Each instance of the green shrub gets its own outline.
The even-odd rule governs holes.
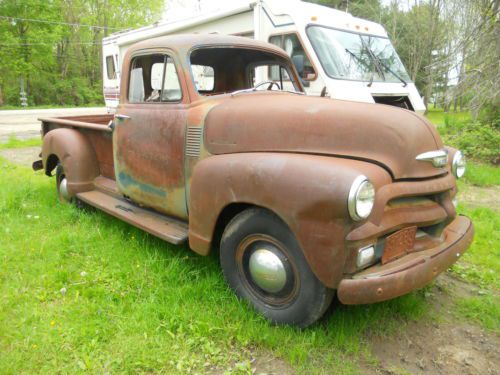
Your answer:
[[[477,121],[451,122],[445,120],[445,124],[437,128],[446,144],[461,150],[468,157],[477,160],[488,162],[496,165],[500,163],[500,129],[497,122],[485,123]]]

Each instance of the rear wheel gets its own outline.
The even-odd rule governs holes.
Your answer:
[[[67,181],[63,166],[59,163],[56,168],[56,185],[59,201],[62,203],[71,203],[72,199],[70,195],[68,190]]]
[[[83,202],[75,197],[71,196],[68,190],[68,184],[64,169],[62,164],[58,163],[56,170],[56,186],[58,197],[60,202],[64,204],[74,204],[78,208],[82,209],[86,207]]]
[[[330,304],[333,297],[334,292],[322,284],[312,272],[295,237],[286,224],[271,212],[260,208],[252,208],[242,212],[232,219],[225,229],[221,241],[220,261],[224,275],[228,283],[238,296],[251,302],[256,309],[266,317],[276,324],[289,324],[305,327],[317,321],[323,314]]]

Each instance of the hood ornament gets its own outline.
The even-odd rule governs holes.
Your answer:
[[[415,160],[431,162],[434,167],[438,168],[442,168],[446,166],[448,162],[448,153],[447,151],[442,149],[443,150],[438,150],[426,152],[418,155]]]

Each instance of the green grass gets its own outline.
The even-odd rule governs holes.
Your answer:
[[[466,318],[477,322],[485,328],[500,333],[500,304],[498,301],[498,297],[491,294],[486,294],[481,296],[464,298],[458,299],[457,306],[458,313],[462,315]]]
[[[87,107],[100,107],[104,106],[104,102],[99,102],[97,103],[89,103],[79,106],[72,105],[68,106],[54,105],[39,105],[24,107],[21,106],[7,105],[0,106],[0,111],[3,110],[21,110],[42,109],[53,109],[66,108]]]
[[[43,141],[39,138],[33,138],[25,140],[21,140],[17,138],[14,136],[10,136],[7,141],[8,142],[0,143],[0,149],[6,149],[19,148],[30,147],[41,146],[42,142]]]
[[[452,267],[453,272],[467,280],[487,289],[500,289],[500,283],[499,279],[500,271],[500,213],[485,207],[473,208],[462,207],[460,204],[459,211],[471,219],[474,225],[475,233],[474,241],[468,251],[464,254],[463,261],[456,264]]]
[[[453,123],[465,121],[471,119],[470,112],[466,111],[458,112],[446,112],[441,108],[434,108],[429,106],[426,116],[427,119],[437,126],[441,126],[447,123]]]
[[[463,181],[469,184],[477,186],[489,186],[500,185],[500,167],[482,163],[472,162],[468,162],[466,172]]]
[[[474,224],[475,234],[473,243],[463,256],[462,260],[452,266],[451,272],[462,279],[480,287],[479,295],[459,298],[456,302],[458,314],[469,320],[477,322],[484,328],[500,333],[500,303],[499,294],[500,282],[499,278],[500,272],[500,212],[486,207],[471,208],[464,204],[459,204],[459,212],[469,217]]]

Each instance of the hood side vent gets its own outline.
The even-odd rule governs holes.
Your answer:
[[[200,153],[202,136],[203,134],[203,127],[195,126],[189,126],[187,131],[186,140],[186,156],[193,157],[199,157]]]

